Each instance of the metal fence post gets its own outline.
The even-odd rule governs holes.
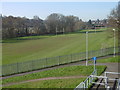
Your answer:
[[[118,90],[120,90],[120,79],[118,79]]]
[[[91,83],[91,76],[89,76],[89,86]]]
[[[88,81],[87,84],[88,82],[87,86],[88,88],[89,84],[89,79],[88,77]]]
[[[67,55],[67,63],[69,63],[69,55]]]
[[[85,83],[83,81],[83,86],[84,90],[85,90]]]
[[[34,70],[34,66],[33,61],[31,62],[32,66],[32,70]]]
[[[71,63],[72,61],[72,53],[71,55]]]
[[[109,87],[108,86],[108,78],[106,76],[105,88]]]
[[[103,49],[101,49],[101,56],[103,56]]]
[[[105,88],[107,88],[107,73],[105,71],[104,76],[106,77],[105,80]]]
[[[58,56],[58,65],[60,65],[60,56]]]
[[[46,59],[46,68],[47,66],[47,57]]]
[[[20,63],[17,63],[17,73],[19,73],[19,65],[18,64]]]

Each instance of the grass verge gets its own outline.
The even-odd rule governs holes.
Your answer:
[[[116,57],[111,57],[103,59],[99,59],[98,58],[97,63],[120,63],[120,56],[114,56]],[[89,63],[93,63],[93,61],[89,61]]]
[[[82,75],[86,76],[91,74],[93,71],[93,66],[67,66],[69,67],[64,67],[50,70],[44,71],[39,72],[25,75],[21,76],[11,77],[12,78],[3,79],[2,83],[4,84],[9,83],[15,82],[19,82],[27,80],[36,79],[48,77],[55,77],[70,76],[77,76]],[[101,65],[97,66],[98,74],[99,76],[106,68],[106,66],[99,66]]]
[[[15,85],[13,85],[5,87],[3,88],[75,88],[78,84],[84,80],[86,79],[84,78],[74,78],[70,79],[62,79],[50,80],[38,81],[26,83]]]

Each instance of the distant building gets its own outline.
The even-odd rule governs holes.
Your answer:
[[[101,28],[106,27],[108,22],[107,19],[101,20],[97,19],[99,20],[92,20],[91,22],[92,24],[91,29],[97,29]]]

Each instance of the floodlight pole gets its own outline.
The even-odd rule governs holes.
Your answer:
[[[88,64],[88,30],[86,33],[86,67]]]
[[[115,51],[116,53],[115,46],[115,29],[113,29],[114,33],[114,58],[115,56]]]

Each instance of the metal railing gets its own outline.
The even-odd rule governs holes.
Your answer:
[[[2,74],[0,74],[1,75],[3,76],[8,75],[19,73],[30,71],[31,71],[44,68],[53,66],[62,64],[74,62],[84,60],[86,59],[86,52],[80,52],[82,53],[69,54],[71,55],[58,56],[49,58],[45,58],[36,60],[29,61],[16,63],[12,64],[8,64],[0,66],[1,69],[2,67]],[[88,58],[91,58],[95,56],[97,57],[104,56],[111,54],[113,54],[114,49],[112,46],[111,48],[107,48],[98,50],[90,51],[88,53]],[[118,53],[118,51],[120,48],[120,47],[116,47],[116,53]]]
[[[89,75],[85,81],[80,83],[74,90],[78,90],[82,89],[86,90],[85,89],[90,87],[91,84],[92,86],[93,82],[95,84],[104,85],[106,89],[107,88],[109,90],[109,88],[111,88],[108,84],[108,80],[115,80],[113,81],[117,80],[117,85],[113,86],[117,88],[114,90],[120,90],[120,78],[118,79],[112,79],[108,77],[107,78],[107,74],[120,74],[120,73],[116,72],[106,72],[105,71],[104,76],[97,76],[97,70],[96,70],[94,71],[93,72],[90,76]],[[94,82],[95,78],[101,78],[105,80],[105,82],[101,83]]]
[[[120,90],[120,79],[118,79],[117,82],[117,89]]]
[[[118,86],[117,86],[119,89],[117,90],[120,90],[120,84],[120,79],[113,79],[108,77],[107,74],[111,74],[118,75],[119,77],[120,73],[116,72],[106,72],[105,71],[104,76],[108,78],[105,79],[106,86],[105,84],[106,89],[108,85],[108,80],[117,80],[118,84]]]
[[[92,85],[92,82],[96,79],[92,77],[91,76],[92,75],[97,75],[97,69],[95,70],[91,73],[91,75],[87,77],[87,79],[79,84],[74,90],[84,89],[90,87],[88,86]]]

